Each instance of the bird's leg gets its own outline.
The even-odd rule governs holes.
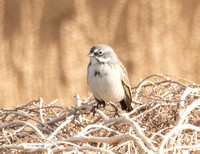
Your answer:
[[[98,103],[99,106],[103,108],[106,106],[106,105],[104,101],[100,101],[102,102]]]
[[[96,105],[94,105],[91,110],[91,112],[93,113],[93,117],[95,114],[95,109],[97,108],[98,110],[98,104]]]
[[[103,108],[104,108],[106,104],[104,103],[106,102],[102,101],[96,99],[97,103],[97,105],[94,105],[91,110],[92,113],[93,111],[93,117],[95,114],[95,109],[98,109],[102,107]]]
[[[118,116],[119,117],[120,116],[118,112],[118,110],[115,105],[114,105],[110,102],[109,102],[111,106],[115,109],[115,112],[114,117]]]

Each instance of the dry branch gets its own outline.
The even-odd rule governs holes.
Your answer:
[[[99,153],[156,153],[171,152],[196,151],[200,150],[200,86],[189,81],[175,77],[154,74],[147,77],[138,84],[138,86],[132,88],[133,98],[133,111],[129,113],[120,110],[119,104],[115,104],[119,110],[119,116],[115,117],[115,109],[108,103],[104,109],[103,108],[97,109],[94,116],[91,110],[96,102],[90,97],[86,98],[82,98],[78,95],[75,96],[77,105],[69,109],[54,104],[58,102],[58,99],[49,104],[45,103],[42,98],[33,101],[25,105],[11,109],[0,109],[0,148],[2,152],[43,152],[47,153],[62,152],[67,152],[76,153],[81,152],[85,153],[90,152]]]

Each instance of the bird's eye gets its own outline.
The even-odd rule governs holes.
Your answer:
[[[102,49],[101,51],[100,49],[98,52],[99,55],[102,55],[103,53]]]

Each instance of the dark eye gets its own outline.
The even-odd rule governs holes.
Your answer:
[[[99,55],[102,55],[103,53],[102,49],[101,51],[100,49],[98,52]]]

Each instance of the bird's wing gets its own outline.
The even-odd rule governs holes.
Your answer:
[[[120,68],[120,74],[122,82],[123,87],[125,91],[125,94],[126,98],[124,98],[128,100],[127,101],[131,103],[132,101],[132,96],[130,83],[128,78],[128,74],[125,67],[124,67],[122,63],[121,62],[119,66]]]
[[[89,68],[91,65],[91,61],[90,61],[87,68],[87,83],[89,86],[88,78]]]

